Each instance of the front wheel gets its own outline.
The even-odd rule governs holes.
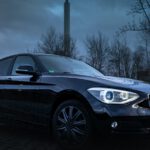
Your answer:
[[[92,134],[92,123],[89,110],[80,102],[73,100],[68,100],[70,101],[66,101],[59,105],[53,117],[53,129],[54,135],[56,139],[63,148],[68,149],[79,149],[83,147],[89,143],[89,140]]]

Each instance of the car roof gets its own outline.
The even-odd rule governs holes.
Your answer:
[[[12,55],[5,57],[1,58],[0,60],[1,60],[13,57],[25,55],[32,56],[52,56],[65,57],[65,56],[61,56],[53,54],[37,53],[19,53],[17,54]],[[68,57],[66,57],[66,58],[67,58]]]

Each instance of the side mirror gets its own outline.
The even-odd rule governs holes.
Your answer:
[[[21,74],[28,75],[37,76],[38,74],[39,73],[35,72],[33,67],[29,65],[21,65],[23,66],[19,66],[16,70],[16,73]]]

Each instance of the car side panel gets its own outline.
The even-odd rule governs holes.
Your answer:
[[[38,81],[34,82],[30,81],[31,77],[25,76],[16,76],[14,77],[10,76],[11,80],[6,80],[2,82],[4,83],[1,82],[0,96],[1,102],[0,108],[11,118],[16,120],[20,120],[22,121],[43,124],[48,122],[50,116],[49,114],[51,107],[51,101],[52,101],[55,94],[56,93],[52,91],[54,90],[49,90],[53,85],[48,84],[48,85],[40,83],[40,78]]]

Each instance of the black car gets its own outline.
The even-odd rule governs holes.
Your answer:
[[[35,54],[21,54],[15,55],[0,60],[0,114],[1,118],[5,118],[11,120],[24,122],[43,126],[52,127],[55,136],[59,143],[65,147],[70,148],[77,148],[82,146],[87,143],[93,132],[98,129],[101,131],[125,131],[129,130],[131,131],[144,129],[147,130],[150,128],[150,84],[135,80],[105,76],[98,71],[83,62],[60,56],[55,55]]]

